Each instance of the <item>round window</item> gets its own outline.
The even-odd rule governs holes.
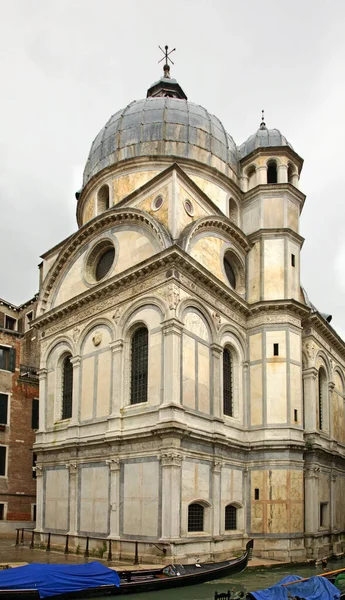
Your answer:
[[[153,210],[157,210],[162,207],[163,201],[164,201],[162,196],[158,195],[154,200],[152,206]]]
[[[236,276],[232,265],[227,256],[225,256],[224,259],[224,267],[226,275],[231,287],[235,289],[236,287]]]
[[[186,199],[184,203],[184,207],[188,215],[192,216],[194,215],[194,208],[192,202],[188,199]]]
[[[102,253],[98,258],[95,269],[95,277],[96,281],[100,281],[102,279],[107,275],[111,268],[114,260],[115,254],[115,250],[112,246],[103,251]]]

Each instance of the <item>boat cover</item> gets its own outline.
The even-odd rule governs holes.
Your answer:
[[[255,591],[250,594],[257,600],[286,600],[289,598],[297,597],[309,600],[338,600],[340,597],[340,591],[328,580],[324,577],[317,576],[311,577],[309,579],[300,581],[302,577],[292,575],[284,578],[273,586],[264,590]],[[299,581],[301,583],[295,583],[292,585],[285,585],[282,588],[282,584],[288,584],[295,581]]]
[[[37,590],[41,599],[46,598],[56,595],[107,585],[119,587],[120,583],[119,575],[113,570],[96,561],[85,564],[44,564],[34,563],[20,567],[0,571],[0,590]]]

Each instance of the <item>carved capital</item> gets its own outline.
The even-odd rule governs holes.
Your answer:
[[[124,344],[122,339],[120,339],[110,343],[109,345],[112,351],[113,354],[122,352]]]
[[[219,460],[215,460],[212,466],[212,472],[215,474],[219,474],[221,473],[222,465],[223,467],[223,462]]]
[[[43,474],[43,466],[36,463],[36,466],[34,467],[36,474],[36,478],[41,477]]]
[[[161,457],[161,460],[162,466],[167,467],[181,467],[183,458],[183,455],[182,455],[178,453],[171,452],[169,453],[162,453],[160,459]]]
[[[108,459],[106,460],[106,464],[108,465],[111,472],[117,472],[119,471],[121,466],[121,462],[120,459],[116,458],[112,458],[114,459]]]
[[[44,381],[46,379],[48,370],[44,368],[38,370],[37,373],[39,380],[40,381]]]
[[[81,356],[78,355],[71,358],[70,361],[73,366],[73,368],[77,368],[80,367],[81,361]]]
[[[214,357],[218,357],[217,358],[222,354],[223,350],[222,346],[218,345],[220,344],[212,343],[210,346],[211,351]]]
[[[304,471],[304,475],[305,479],[318,479],[320,471],[320,468],[315,466],[311,467],[306,467]]]
[[[78,470],[78,465],[75,463],[68,463],[67,465],[66,463],[66,468],[70,470],[69,471],[70,476],[75,476],[77,474]]]

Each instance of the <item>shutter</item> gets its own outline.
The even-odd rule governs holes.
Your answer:
[[[16,361],[16,349],[14,348],[10,348],[10,355],[9,366],[9,370],[13,372],[15,371]]]
[[[0,424],[2,424],[6,425],[8,422],[8,395],[6,394],[1,393],[0,396]]]
[[[32,423],[31,425],[32,429],[38,429],[39,427],[39,400],[37,399],[33,399],[32,402]]]
[[[0,327],[4,327],[4,313],[2,312],[0,312]]]
[[[17,324],[18,332],[23,333],[24,331],[24,325],[23,327],[24,320],[23,318],[19,318]]]

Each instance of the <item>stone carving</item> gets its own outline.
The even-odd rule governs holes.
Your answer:
[[[75,476],[77,473],[78,469],[78,465],[75,463],[68,463],[70,464],[66,464],[66,468],[69,469],[69,473],[71,476]]]
[[[217,312],[213,312],[212,314],[212,318],[214,322],[217,333],[220,329],[221,325],[221,317],[219,313]]]
[[[316,351],[316,347],[314,343],[310,341],[308,341],[303,344],[303,347],[309,359],[312,361],[315,359]]]
[[[102,336],[101,332],[96,331],[92,338],[93,343],[95,347],[99,346],[101,344],[102,340]]]
[[[309,467],[309,466],[304,469],[305,478],[318,478],[320,471],[320,467],[315,467],[317,466]]]
[[[112,314],[112,318],[116,325],[117,325],[118,322],[120,318],[121,314],[121,312],[119,308],[116,308],[116,309],[113,315]]]
[[[72,337],[73,337],[74,342],[76,342],[78,338],[80,333],[80,329],[79,327],[75,327],[73,331]]]
[[[167,298],[170,310],[176,310],[180,300],[180,290],[177,286],[172,283],[168,287],[167,294]]]
[[[161,456],[161,460],[162,466],[178,466],[180,467],[182,463],[183,457],[182,455],[178,453],[171,452],[169,453],[162,453]]]
[[[215,460],[212,466],[212,472],[216,474],[221,472],[221,469],[223,465],[223,462],[218,460]]]

